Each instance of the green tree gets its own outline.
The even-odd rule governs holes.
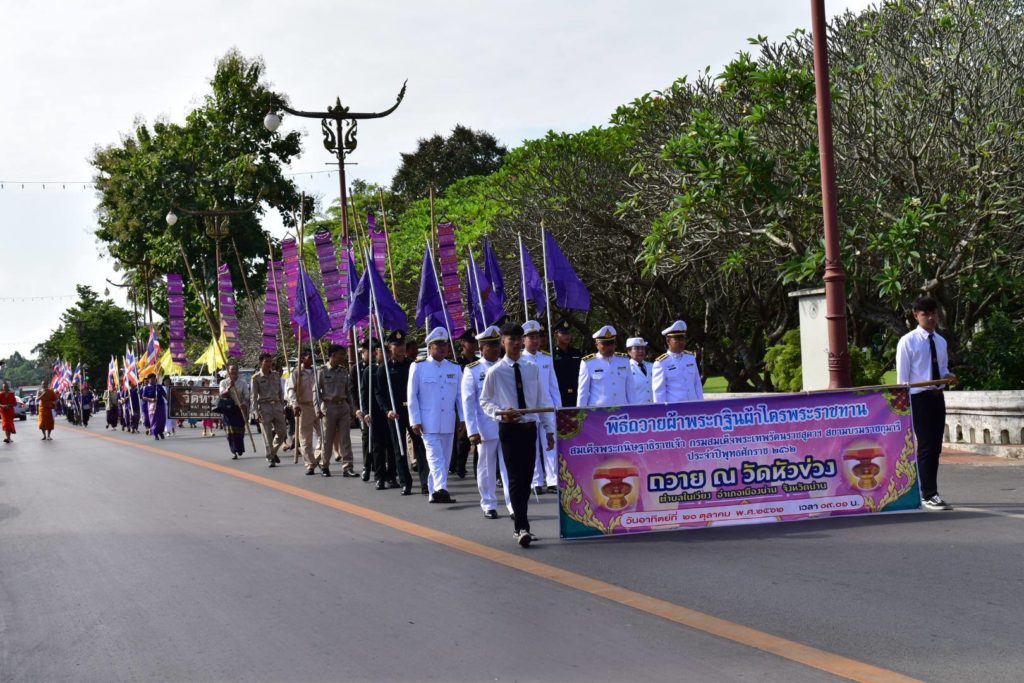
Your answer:
[[[102,299],[89,286],[77,285],[78,301],[61,315],[60,324],[47,339],[34,348],[33,352],[38,354],[39,364],[44,368],[49,368],[58,357],[75,364],[80,362],[86,370],[90,384],[95,389],[105,388],[106,370],[111,356],[123,356],[127,344],[132,342],[135,332],[133,314],[117,305],[110,299]]]
[[[2,362],[3,366],[0,370],[0,377],[11,384],[12,388],[23,386],[38,386],[46,377],[48,371],[33,360],[25,358],[16,352]]]
[[[233,49],[218,61],[209,92],[181,125],[159,120],[151,126],[141,122],[117,144],[96,150],[91,161],[96,170],[95,181],[100,197],[96,235],[113,259],[125,265],[128,281],[138,293],[148,284],[156,292],[155,301],[162,311],[167,301],[161,275],[169,271],[184,272],[182,249],[199,283],[197,291],[188,283],[189,335],[207,335],[209,327],[199,314],[200,297],[211,312],[216,291],[214,242],[206,236],[210,223],[187,215],[188,210],[234,210],[240,213],[227,219],[229,237],[221,242],[222,261],[228,265],[237,290],[243,292],[241,273],[245,274],[255,295],[261,293],[265,284],[266,237],[261,227],[261,217],[268,208],[280,209],[287,224],[300,201],[298,190],[281,168],[301,152],[299,133],[270,134],[262,124],[269,102],[282,96],[272,92],[264,81],[265,65],[261,59],[248,59]],[[172,207],[178,207],[179,222],[171,228],[164,217]]]
[[[442,194],[456,181],[466,177],[484,175],[494,172],[500,167],[507,150],[493,135],[484,131],[476,131],[461,125],[456,125],[448,137],[437,134],[429,138],[419,140],[415,152],[401,154],[402,161],[392,180],[392,190],[409,202],[427,197],[431,188],[438,194]]]

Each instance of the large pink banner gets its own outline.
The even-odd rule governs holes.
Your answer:
[[[568,408],[557,411],[561,537],[572,538],[767,522],[919,509],[920,504],[915,447],[907,388],[891,388],[720,400],[593,409]]]

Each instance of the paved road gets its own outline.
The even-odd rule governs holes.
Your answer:
[[[356,479],[305,477],[297,464],[269,471],[257,456],[231,462],[222,439],[200,439],[190,429],[161,443],[117,433],[114,442],[61,426],[52,443],[40,443],[31,432],[0,451],[0,680],[405,681],[837,680],[860,675],[853,664],[861,662],[929,681],[1020,680],[1024,667],[1019,637],[1024,594],[1024,466],[947,465],[941,473],[942,491],[954,502],[977,510],[730,528],[570,544],[558,543],[554,495],[534,506],[535,531],[545,540],[524,554],[512,546],[510,521],[482,519],[470,479],[452,485],[458,506],[428,506],[424,497],[377,491]],[[640,609],[587,592],[590,578],[701,612],[685,626]],[[803,645],[821,649],[822,671],[799,663]],[[707,634],[702,614],[725,620],[726,638]],[[562,583],[538,577],[537,566],[561,572]],[[204,466],[212,462],[251,478],[247,480]],[[389,515],[386,525],[367,520],[376,511]],[[516,567],[519,556],[544,564]],[[439,542],[429,529],[450,533]],[[263,483],[287,483],[283,491]]]

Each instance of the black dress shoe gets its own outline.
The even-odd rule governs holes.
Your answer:
[[[557,494],[558,492],[558,487],[553,485],[547,487],[546,491],[548,492],[546,493]]]
[[[484,517],[488,519],[497,519],[498,517],[496,510],[486,510],[488,511],[484,512]]]
[[[271,460],[268,466],[270,468],[275,468],[276,466],[276,462],[272,460]]]
[[[375,489],[379,491],[384,490],[387,488],[387,483],[383,480],[377,480],[375,487]]]
[[[467,477],[467,472],[464,470],[462,470],[457,473],[457,476],[461,479],[465,479],[466,475]]]
[[[331,477],[332,475],[329,469],[329,468],[324,467],[323,469],[322,467],[321,475],[324,477]]]
[[[362,481],[365,482],[369,481],[370,473],[368,469],[363,469],[360,476],[361,476]]]
[[[543,495],[545,492],[545,488],[540,486],[538,486],[534,488],[534,493],[538,495]]]
[[[404,496],[408,496],[412,494],[412,488],[411,484],[407,484],[403,489],[401,495]]]
[[[435,492],[435,497],[439,494],[441,494],[441,502],[446,504],[457,503],[456,499],[452,498],[448,491],[444,489]]]
[[[429,490],[427,486],[421,486],[421,490],[420,491],[422,495],[427,495],[429,494]]]
[[[315,468],[307,468],[305,472],[306,476],[311,476],[315,474]]]
[[[276,453],[273,457],[273,462],[280,465],[281,461],[278,455]]]
[[[349,468],[343,468],[342,472],[342,476],[348,478],[353,478],[358,476],[353,469]]]
[[[387,481],[388,488],[393,489],[398,489],[403,487],[398,483],[398,481],[394,479],[393,479]]]
[[[232,458],[233,460],[237,460],[239,458],[238,454],[233,454]]]

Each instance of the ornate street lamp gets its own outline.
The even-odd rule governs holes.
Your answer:
[[[345,156],[357,148],[357,124],[359,120],[383,118],[394,112],[403,101],[406,91],[407,80],[403,85],[393,106],[386,110],[374,113],[355,113],[340,103],[340,97],[336,99],[335,105],[322,112],[311,112],[292,109],[279,100],[275,101],[263,122],[266,129],[274,134],[281,125],[282,117],[275,111],[275,107],[292,115],[304,118],[320,119],[325,149],[335,155],[338,164],[342,225],[342,242],[348,244],[349,234],[347,207],[347,189],[345,175]]]

